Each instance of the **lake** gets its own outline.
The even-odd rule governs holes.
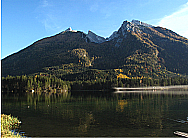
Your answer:
[[[60,137],[66,136],[64,137],[84,136],[97,137],[99,136],[104,137],[108,136],[117,137],[143,137],[147,136],[152,137],[174,137],[173,131],[177,131],[188,132],[188,91],[184,90],[185,91],[173,91],[151,92],[153,91],[129,92],[116,93],[110,92],[93,92],[89,91],[81,92],[77,91],[58,94],[49,93],[49,94],[42,93],[38,94],[34,93],[26,93],[22,94],[6,93],[2,93],[2,113],[18,116],[22,123],[19,131],[26,136],[33,137],[53,137],[51,136]]]

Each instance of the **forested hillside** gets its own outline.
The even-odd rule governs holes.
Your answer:
[[[91,31],[87,34],[83,32],[79,31],[66,30],[54,36],[48,37],[40,40],[20,51],[7,57],[2,60],[2,76],[6,77],[8,75],[15,76],[20,75],[18,76],[24,75],[53,76],[65,81],[70,81],[74,82],[79,81],[94,81],[93,83],[97,81],[103,82],[121,79],[137,79],[139,81],[143,79],[159,79],[159,80],[171,78],[185,78],[188,73],[188,39],[185,38],[168,29],[160,27],[156,27],[135,20],[131,22],[125,20],[121,27],[108,38],[104,38],[96,35]]]

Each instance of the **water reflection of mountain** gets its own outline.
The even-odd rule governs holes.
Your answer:
[[[54,94],[37,94],[27,93],[29,94],[19,95],[15,94],[13,95],[2,95],[2,113],[10,113],[21,118],[22,123],[22,129],[30,136],[173,136],[173,132],[177,125],[177,123],[166,118],[178,119],[179,118],[183,120],[187,115],[188,97],[187,93],[181,94],[167,93],[163,94],[143,93],[129,93],[111,94],[103,93],[102,95],[85,93],[75,95],[70,93]],[[178,129],[186,132],[187,126],[185,123],[178,125]]]

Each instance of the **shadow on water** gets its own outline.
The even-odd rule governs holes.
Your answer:
[[[11,114],[20,118],[22,122],[22,125],[20,129],[21,132],[25,132],[25,135],[34,137],[39,136],[46,136],[50,137],[55,136],[95,136],[118,136],[125,137],[129,136],[140,137],[149,136],[153,137],[164,136],[174,136],[173,131],[180,130],[186,132],[188,129],[188,124],[186,123],[188,108],[188,91],[176,91],[178,92],[171,91],[159,93],[146,92],[116,93],[88,91],[73,91],[75,92],[57,93],[30,93],[16,94],[10,93],[6,94],[2,94],[2,113]]]

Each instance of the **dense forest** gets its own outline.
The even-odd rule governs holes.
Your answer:
[[[56,77],[52,76],[47,77],[45,76],[29,76],[23,75],[21,76],[12,76],[2,77],[2,91],[19,92],[40,91],[42,90],[48,92],[46,91],[54,90],[52,91],[56,92],[56,90],[61,90],[66,91],[70,89],[70,85],[69,82],[62,81],[62,80]]]
[[[105,72],[97,72],[98,75],[96,75],[95,79],[90,78],[94,76],[95,76],[91,71],[92,75],[91,77],[87,76],[88,74],[85,75],[88,77],[80,77],[80,79],[78,79],[70,81],[64,81],[61,79],[54,76],[48,75],[50,76],[40,76],[42,75],[28,76],[24,75],[20,76],[12,76],[2,77],[2,92],[33,92],[31,91],[40,92],[47,92],[52,91],[56,93],[57,92],[66,92],[69,90],[110,90],[114,87],[133,87],[154,86],[159,86],[180,85],[184,85],[188,84],[188,79],[186,78],[177,77],[173,78],[168,78],[154,79],[143,77],[145,78],[137,78],[121,77],[115,78],[107,76],[105,76]]]

